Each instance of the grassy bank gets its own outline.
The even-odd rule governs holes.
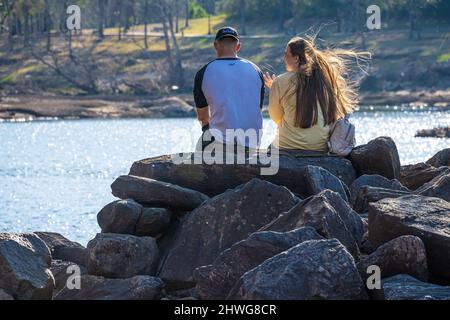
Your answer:
[[[46,39],[33,39],[32,48],[23,48],[22,39],[16,39],[16,48],[11,53],[7,50],[4,36],[0,42],[0,91],[2,95],[75,95],[87,94],[38,58],[44,57],[50,64],[55,56],[65,73],[79,82],[88,81],[84,78],[92,77],[100,94],[150,95],[156,97],[190,92],[192,88],[192,80],[197,70],[214,57],[211,38],[207,36],[208,30],[208,18],[204,18],[190,21],[190,28],[184,29],[178,36],[184,70],[182,87],[173,92],[171,82],[164,38],[160,35],[161,27],[157,24],[149,26],[150,37],[148,50],[144,48],[143,26],[137,26],[133,28],[119,40],[117,29],[107,29],[105,39],[99,42],[90,30],[84,30],[83,34],[72,37],[72,46],[74,54],[78,60],[71,61],[67,38],[55,35],[52,40],[53,57],[46,53],[45,48]],[[368,74],[361,86],[362,95],[399,92],[415,94],[420,91],[431,95],[437,91],[447,93],[450,87],[450,32],[429,28],[422,32],[422,40],[410,40],[406,29],[388,29],[367,33],[363,36],[334,34],[327,28],[320,35],[320,45],[350,48],[372,51],[373,57]],[[282,58],[284,47],[291,35],[266,35],[260,26],[247,26],[249,37],[243,37],[241,56],[250,59],[259,65],[265,71],[276,73],[284,72]],[[227,21],[225,16],[216,16],[211,19],[211,29],[215,30],[219,27],[234,22]],[[269,23],[264,30],[277,30]]]

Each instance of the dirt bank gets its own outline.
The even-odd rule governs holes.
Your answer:
[[[191,117],[195,116],[192,97],[188,94],[184,94],[170,97],[158,98],[147,96],[79,96],[74,97],[64,96],[8,96],[0,97],[0,120],[15,121],[29,121],[37,119],[93,119],[104,118],[108,119],[129,118],[164,118]],[[370,106],[399,105],[409,105],[413,106],[426,105],[442,108],[450,111],[450,90],[445,91],[407,91],[366,93],[361,95],[361,105]]]

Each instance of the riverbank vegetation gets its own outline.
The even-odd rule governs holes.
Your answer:
[[[372,51],[373,57],[368,74],[364,76],[361,86],[362,94],[373,94],[383,92],[410,94],[421,92],[429,96],[434,94],[446,96],[450,85],[450,25],[448,21],[450,6],[446,1],[374,1],[381,6],[381,30],[367,30],[366,23],[368,2],[347,0],[319,1],[292,0],[266,1],[205,0],[201,1],[139,0],[132,1],[94,0],[74,1],[81,9],[82,30],[67,31],[66,22],[67,16],[65,2],[46,0],[2,0],[1,4],[0,65],[0,92],[1,96],[20,95],[142,95],[158,97],[188,93],[192,90],[192,78],[198,69],[214,57],[211,34],[219,27],[230,24],[237,27],[243,35],[243,48],[241,55],[260,65],[263,71],[278,73],[283,72],[282,54],[286,41],[295,34],[318,32],[320,46],[335,46]]]

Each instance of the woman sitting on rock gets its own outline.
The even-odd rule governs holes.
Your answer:
[[[364,59],[370,55],[366,53],[359,53],[343,50],[331,50],[323,51],[318,49],[312,40],[295,37],[286,46],[284,58],[287,73],[283,74],[278,77],[265,73],[264,78],[266,86],[271,89],[270,94],[269,111],[271,119],[279,126],[277,136],[271,147],[283,150],[303,150],[324,153],[328,152],[328,142],[330,135],[330,127],[338,120],[353,112],[358,102],[356,89],[354,84],[344,77],[347,73],[347,58]]]

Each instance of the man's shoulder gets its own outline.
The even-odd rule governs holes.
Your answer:
[[[198,70],[196,75],[199,76],[199,75],[203,75],[208,67],[209,66],[214,62],[217,60],[215,59],[210,61],[204,65]]]
[[[244,58],[240,58],[240,62],[241,61],[244,63],[250,64],[256,71],[260,73],[262,72],[258,65],[250,60]]]

